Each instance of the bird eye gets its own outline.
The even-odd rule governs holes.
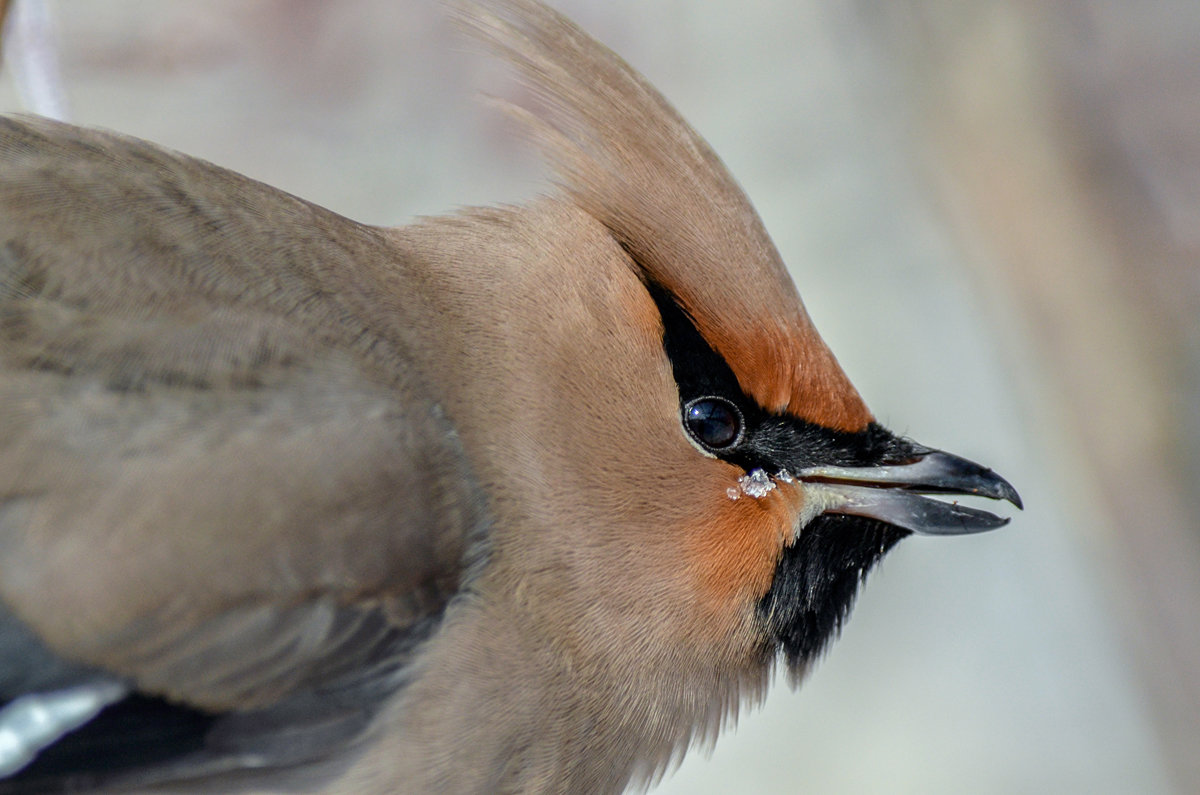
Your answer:
[[[742,415],[734,404],[727,400],[715,397],[704,397],[689,402],[684,408],[683,414],[684,424],[690,434],[702,445],[708,448],[719,449],[730,447],[740,440],[742,433]]]

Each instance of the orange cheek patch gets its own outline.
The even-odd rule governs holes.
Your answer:
[[[737,500],[730,499],[723,488],[715,489],[712,497],[703,502],[703,511],[687,534],[686,557],[700,601],[715,615],[732,616],[737,607],[757,602],[769,589],[783,547],[794,541],[795,527],[802,504],[802,492],[797,484],[776,483],[778,487],[759,499],[741,494]],[[728,486],[737,487],[735,476],[729,478]]]

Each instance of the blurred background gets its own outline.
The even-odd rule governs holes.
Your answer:
[[[1186,793],[1200,791],[1200,459],[1200,4],[1190,0],[1113,0],[848,2],[844,0],[554,0],[562,9],[648,76],[715,147],[751,196],[791,269],[814,320],[881,421],[896,430],[994,466],[1019,488],[1028,508],[1009,527],[981,537],[908,540],[873,575],[842,638],[796,693],[781,681],[760,709],[746,709],[706,756],[695,751],[657,790],[668,793]],[[505,119],[472,100],[479,91],[520,97],[507,75],[456,35],[433,0],[15,1],[18,16],[43,7],[51,17],[26,23],[24,41],[8,36],[0,110],[21,110],[18,55],[48,30],[56,43],[68,118],[137,135],[232,168],[360,220],[389,225],[471,204],[521,200],[546,189],[540,162]]]

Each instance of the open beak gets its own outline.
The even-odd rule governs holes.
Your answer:
[[[928,497],[922,494],[976,496],[1005,500],[1022,510],[1021,498],[1011,484],[990,469],[960,457],[937,450],[917,447],[911,462],[875,467],[813,467],[800,472],[797,477],[804,482],[806,498],[815,500],[824,513],[841,513],[873,518],[914,533],[928,535],[955,535],[982,532],[1007,524],[1009,520],[980,509]]]

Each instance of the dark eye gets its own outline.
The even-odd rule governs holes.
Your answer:
[[[719,449],[730,447],[740,440],[742,429],[742,415],[734,404],[727,400],[715,397],[705,397],[691,401],[684,407],[683,416],[685,426],[690,434],[702,445],[708,448]]]

